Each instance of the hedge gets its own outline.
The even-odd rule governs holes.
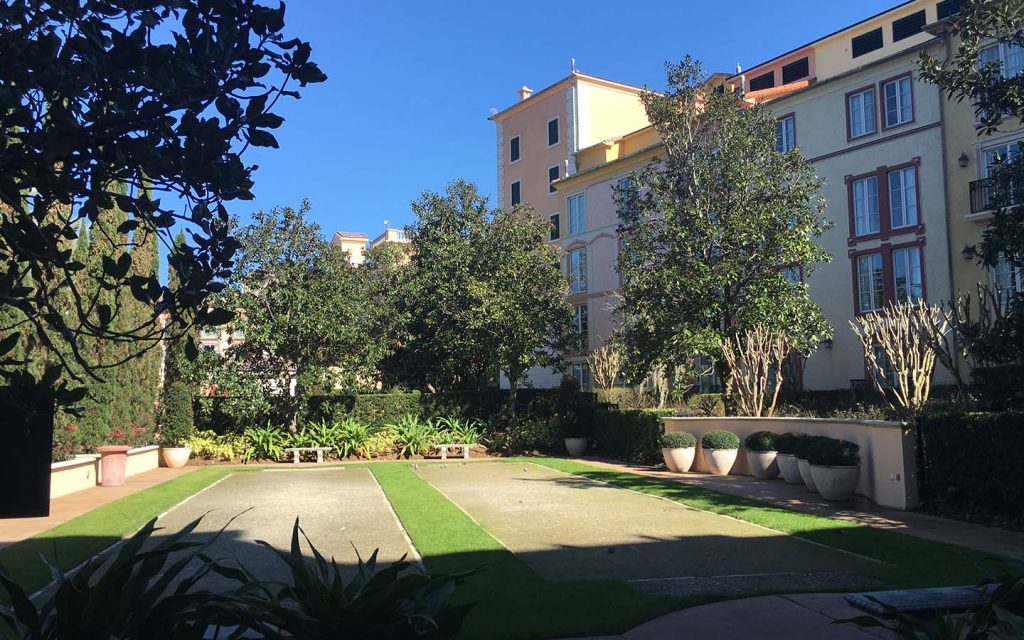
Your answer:
[[[628,462],[645,464],[654,463],[661,459],[661,438],[663,431],[662,422],[658,415],[652,412],[636,410],[628,411],[618,411],[597,409],[593,415],[595,447],[598,452],[605,456]]]
[[[973,379],[972,390],[976,396],[982,408],[989,411],[1003,411],[1018,407],[1024,407],[1024,365],[1006,365],[996,367],[974,368],[971,373]]]
[[[1024,530],[1024,475],[1021,471],[1021,453],[1024,449],[1024,411],[996,413],[955,413],[927,415],[918,419],[919,439],[920,495],[923,509],[934,514]]]

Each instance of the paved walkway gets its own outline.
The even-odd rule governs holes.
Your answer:
[[[801,594],[797,595],[766,596],[728,601],[693,607],[666,615],[641,625],[621,635],[580,638],[572,640],[677,640],[682,637],[697,640],[790,640],[794,639],[833,640],[872,640],[880,638],[893,638],[893,634],[877,629],[864,629],[851,624],[832,624],[836,620],[845,619],[864,614],[849,606],[840,594]]]
[[[579,460],[597,467],[672,480],[785,507],[794,510],[855,522],[874,527],[893,530],[931,540],[962,546],[986,553],[992,553],[1024,561],[1024,533],[909,512],[882,508],[863,498],[848,504],[827,502],[801,485],[790,485],[780,480],[764,481],[748,476],[716,476],[699,473],[677,474],[646,466],[625,464],[596,458],[588,458]]]
[[[107,487],[97,486],[53,499],[50,504],[50,515],[46,517],[6,519],[0,520],[0,549],[48,530],[100,506],[196,470],[202,467],[189,466],[180,469],[160,468],[127,477],[124,485],[120,487]]]

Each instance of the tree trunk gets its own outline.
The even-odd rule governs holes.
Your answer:
[[[509,400],[510,405],[509,409],[510,417],[510,424],[514,425],[516,421],[516,410],[517,388],[517,384],[522,374],[521,372],[515,372],[509,369],[508,373],[509,385],[510,385]]]

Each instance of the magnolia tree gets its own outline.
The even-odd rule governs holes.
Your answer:
[[[57,385],[57,379],[99,377],[103,369],[142,350],[83,351],[83,338],[155,347],[165,334],[164,314],[187,325],[194,315],[211,325],[226,322],[231,314],[206,305],[228,274],[237,242],[229,235],[227,202],[252,198],[253,167],[243,163],[244,152],[252,146],[278,147],[272,132],[284,119],[273,112],[281,98],[298,97],[297,88],[326,79],[310,58],[310,45],[284,35],[284,5],[269,8],[250,0],[220,0],[95,1],[3,3],[0,54],[4,88],[0,100],[0,376],[67,392],[57,399],[72,403],[85,393]],[[86,292],[79,274],[87,267],[70,248],[86,227],[95,226],[103,213],[116,207],[124,216],[113,233],[126,241],[108,241],[98,273],[100,291],[126,291],[149,311],[128,317],[123,308]],[[159,274],[136,269],[134,249],[154,237],[168,249],[170,268],[177,276],[175,288],[161,284]],[[52,367],[31,379],[24,362],[10,356],[21,340],[35,339],[48,349]],[[177,225],[188,228],[188,242],[174,245],[172,231]]]
[[[937,354],[935,347],[937,334],[943,337],[949,330],[949,324],[941,307],[929,305],[922,300],[887,305],[883,310],[857,317],[850,325],[862,344],[874,385],[895,411],[907,416],[918,415],[929,399]]]
[[[784,376],[784,363],[791,350],[784,332],[773,332],[761,325],[757,325],[743,334],[726,339],[721,347],[731,374],[726,382],[741,415],[759,417],[773,417]]]
[[[784,330],[793,348],[808,355],[832,332],[821,310],[809,297],[805,279],[830,256],[816,241],[830,226],[824,216],[825,201],[819,193],[822,182],[797,150],[780,154],[775,147],[775,117],[762,106],[744,104],[735,93],[710,90],[698,63],[689,58],[668,68],[668,89],[663,93],[645,92],[642,98],[649,118],[664,144],[663,155],[632,176],[629,187],[616,191],[622,249],[617,263],[622,282],[622,303],[618,306],[624,351],[632,379],[639,379],[659,364],[685,366],[695,353],[714,358],[721,378],[729,379],[729,366],[719,345],[757,325],[773,331]]]

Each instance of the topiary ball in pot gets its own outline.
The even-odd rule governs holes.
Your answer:
[[[809,436],[805,433],[793,432],[787,432],[776,436],[776,449],[777,453],[776,460],[781,475],[787,484],[802,484],[803,480],[800,474],[797,458],[795,454],[798,443]]]
[[[193,399],[190,387],[183,382],[177,381],[168,386],[160,430],[161,447],[161,455],[165,466],[172,468],[181,468],[186,464],[191,455],[191,451],[186,445],[194,430],[194,424]]]
[[[779,467],[777,463],[777,450],[776,446],[777,434],[767,431],[758,431],[749,435],[744,441],[747,461],[753,475],[757,478],[763,480],[771,480],[779,475]]]
[[[680,473],[688,472],[692,465],[695,453],[696,439],[692,434],[685,432],[670,432],[662,435],[661,444],[664,461],[670,471]]]
[[[822,497],[831,501],[846,501],[852,496],[859,481],[861,459],[859,453],[859,445],[845,440],[828,439],[820,442],[808,450],[808,461],[815,486]]]
[[[798,466],[802,480],[809,490],[816,492],[817,488],[814,482],[808,458],[812,450],[823,442],[832,439],[825,436],[809,436],[798,440],[795,450],[795,454],[798,461]]]
[[[734,433],[723,430],[713,430],[705,433],[701,439],[702,451],[705,463],[712,474],[717,475],[728,475],[735,464],[741,439]]]

